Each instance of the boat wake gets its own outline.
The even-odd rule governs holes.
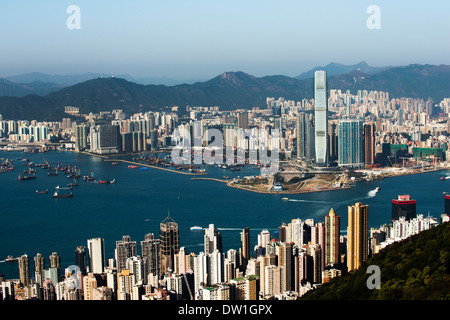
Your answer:
[[[296,202],[313,203],[323,203],[321,204],[331,203],[328,201],[312,200],[295,199],[290,199],[287,201]]]
[[[366,198],[371,198],[375,197],[379,190],[377,189],[373,189],[375,190],[372,190],[368,192],[368,197]]]

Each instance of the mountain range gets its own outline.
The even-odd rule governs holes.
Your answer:
[[[328,89],[350,90],[353,94],[358,90],[376,90],[389,92],[391,98],[405,97],[431,99],[437,104],[445,97],[450,97],[450,65],[422,65],[414,64],[406,66],[378,68],[369,66],[362,62],[351,67],[332,63],[322,68],[318,67],[296,77],[279,75],[256,77],[240,71],[234,72],[225,72],[207,81],[181,84],[171,86],[150,84],[146,85],[118,77],[97,77],[71,85],[68,79],[53,77],[53,82],[41,82],[45,78],[28,77],[35,82],[18,84],[7,80],[0,81],[0,113],[6,119],[60,120],[65,116],[63,107],[69,105],[79,107],[81,113],[97,112],[121,108],[128,114],[136,112],[151,110],[155,111],[167,106],[219,106],[223,109],[261,107],[266,107],[266,97],[282,97],[286,99],[298,101],[304,98],[311,99],[314,95],[313,85],[314,81],[313,75],[315,70],[322,69],[327,71]],[[30,94],[24,94],[26,90],[31,90]],[[96,74],[85,74],[92,77]],[[74,76],[70,81],[76,81]],[[17,92],[9,95],[8,92]],[[40,89],[43,93],[39,94]]]

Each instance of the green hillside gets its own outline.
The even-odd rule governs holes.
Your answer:
[[[364,263],[360,268],[341,277],[336,278],[301,297],[302,300],[343,300],[347,299],[354,300],[450,300],[450,223],[445,223],[436,227],[390,245]],[[381,289],[368,289],[366,282],[370,274],[366,272],[368,265],[376,265],[381,268]]]

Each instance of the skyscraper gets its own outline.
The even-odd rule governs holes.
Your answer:
[[[315,145],[314,140],[315,136],[314,127],[314,121],[311,115],[306,113],[302,112],[298,114],[297,119],[297,157],[303,160],[303,161],[312,160],[315,158],[315,151],[314,147]]]
[[[35,279],[37,283],[41,286],[43,285],[44,277],[45,263],[45,259],[43,255],[39,253],[36,253],[38,254],[34,257],[35,269]]]
[[[247,227],[242,230],[241,234],[241,238],[240,259],[240,270],[244,273],[246,268],[249,258],[250,260],[250,228]]]
[[[392,221],[397,220],[401,217],[405,217],[405,220],[409,220],[415,218],[416,218],[416,200],[411,199],[409,195],[399,195],[397,199],[393,199],[392,202]]]
[[[338,148],[338,162],[339,166],[357,168],[364,166],[363,133],[362,121],[357,119],[344,119],[339,121]]]
[[[161,255],[161,272],[166,273],[168,268],[174,270],[174,258],[175,254],[179,253],[180,248],[179,235],[178,224],[168,215],[160,224]]]
[[[369,206],[359,202],[352,206],[348,206],[348,218],[347,241],[347,264],[348,272],[358,268],[368,258],[369,244],[368,216]]]
[[[339,241],[340,235],[340,216],[335,214],[334,209],[330,209],[329,214],[325,216],[325,234],[326,232],[325,239],[325,264],[328,265],[339,263],[340,259]]]
[[[210,254],[216,250],[217,250],[222,253],[222,236],[220,232],[218,232],[217,228],[215,228],[213,224],[210,224],[208,228],[206,230],[205,228],[204,241],[204,250],[205,254]]]
[[[136,241],[131,241],[131,240],[130,236],[126,235],[127,236],[123,236],[121,241],[116,241],[116,251],[117,271],[120,272],[124,269],[126,268],[126,262],[127,258],[130,258],[137,255],[137,250]]]
[[[328,145],[327,140],[328,132],[328,106],[326,78],[326,72],[321,70],[315,71],[315,83],[314,94],[315,104],[314,108],[315,122],[315,162],[317,166],[328,166]]]
[[[76,264],[79,268],[82,275],[86,275],[87,270],[86,265],[86,248],[83,246],[77,246],[77,247],[75,251],[75,266]]]
[[[155,239],[153,233],[145,234],[145,239],[141,243],[141,253],[142,257],[146,262],[146,273],[144,283],[147,283],[147,276],[151,273],[156,276],[157,274],[159,277],[160,273],[161,256],[160,243],[161,243],[159,239]]]
[[[28,286],[30,283],[30,277],[29,260],[28,256],[25,254],[18,258],[18,260],[19,272],[20,282],[24,287]]]
[[[364,161],[366,165],[370,165],[374,163],[375,157],[375,139],[376,127],[375,123],[367,123],[363,125],[364,131]]]
[[[95,238],[87,240],[87,244],[89,259],[89,271],[92,273],[98,274],[103,273],[105,262],[104,239],[100,238]]]

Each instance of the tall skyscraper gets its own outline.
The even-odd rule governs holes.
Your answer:
[[[146,271],[147,275],[151,273],[154,275],[160,275],[161,253],[161,247],[160,243],[161,243],[159,239],[155,239],[153,233],[145,234],[145,239],[141,243],[141,253],[142,257],[146,262]],[[147,283],[145,278],[143,283]]]
[[[77,246],[76,250],[75,251],[75,266],[76,264],[79,268],[82,275],[86,275],[87,270],[86,261],[86,248],[83,246]]]
[[[337,159],[338,155],[338,137],[337,124],[333,122],[329,123],[328,138],[328,154],[329,156],[328,161],[334,161]]]
[[[315,104],[314,108],[315,122],[315,162],[317,166],[328,166],[328,144],[327,140],[328,134],[328,104],[327,93],[326,76],[326,72],[322,70],[315,71],[315,83],[314,94]]]
[[[19,273],[20,281],[20,282],[24,287],[28,286],[30,283],[30,275],[29,260],[28,256],[25,254],[18,258]]]
[[[300,112],[297,117],[297,134],[296,138],[297,142],[297,157],[304,161],[311,160],[315,160],[315,142],[314,144],[315,133],[314,120],[311,114]]]
[[[53,252],[49,257],[50,264],[50,268],[55,268],[60,269],[61,267],[61,260],[60,256],[57,252]]]
[[[374,163],[375,157],[375,139],[376,127],[375,123],[367,123],[363,125],[364,131],[364,161],[366,165],[370,165]]]
[[[245,272],[247,265],[248,261],[250,258],[250,228],[247,227],[242,230],[241,234],[241,238],[240,259],[240,271]]]
[[[87,240],[87,244],[89,259],[89,270],[91,273],[98,274],[103,273],[105,265],[105,258],[104,239],[100,238],[95,238]]]
[[[338,162],[339,166],[346,167],[359,168],[364,166],[363,132],[362,121],[357,119],[344,119],[339,121],[338,148]]]
[[[213,224],[210,224],[208,228],[206,230],[205,228],[204,241],[204,250],[205,254],[210,254],[216,250],[217,250],[222,253],[222,236],[220,232],[218,232],[217,228],[215,228]]]
[[[406,221],[414,218],[416,218],[416,200],[411,199],[409,195],[399,195],[397,199],[393,199],[392,202],[392,221],[398,220],[400,217],[404,217]]]
[[[168,268],[174,271],[174,258],[175,254],[179,253],[180,247],[179,235],[178,224],[170,217],[170,213],[160,224],[161,255],[161,272],[166,273]]]
[[[329,214],[325,216],[325,234],[326,232],[325,239],[325,264],[328,265],[339,263],[340,259],[339,241],[340,237],[340,216],[335,214],[334,209],[330,209]]]
[[[120,272],[124,269],[126,268],[126,262],[127,258],[130,258],[137,255],[137,250],[136,241],[131,241],[131,240],[130,236],[126,235],[127,236],[123,236],[121,241],[116,241],[116,252],[115,252],[117,264],[117,271]]]
[[[38,254],[34,257],[35,269],[35,279],[37,283],[41,286],[43,285],[44,277],[45,263],[45,259],[43,255],[39,253],[36,253]]]
[[[358,268],[368,258],[369,246],[369,237],[368,222],[369,206],[359,202],[352,206],[348,206],[348,218],[347,241],[347,264],[348,272]]]

